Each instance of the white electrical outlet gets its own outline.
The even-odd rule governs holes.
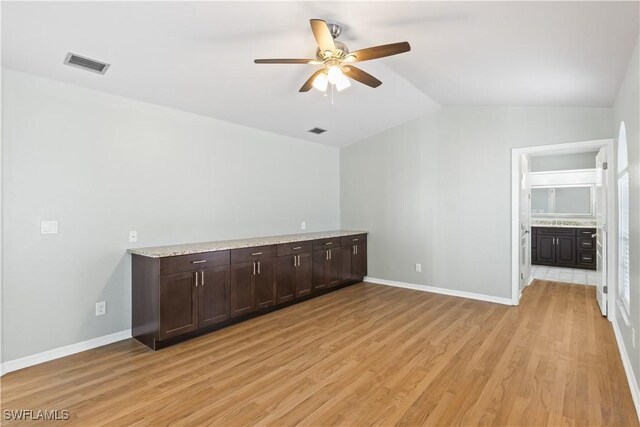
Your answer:
[[[95,315],[98,316],[105,315],[106,313],[106,301],[99,301],[101,302],[97,302],[95,306]]]
[[[137,231],[130,231],[129,234],[129,241],[130,243],[137,242],[138,237],[137,235]]]
[[[415,271],[417,272],[421,272],[422,270],[421,264],[417,263],[415,265]]]
[[[54,220],[50,220],[46,221],[41,221],[41,234],[58,234],[58,221]]]
[[[306,221],[302,221],[301,224],[301,230],[306,230]]]

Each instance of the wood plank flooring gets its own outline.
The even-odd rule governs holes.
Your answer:
[[[8,374],[1,379],[2,409],[67,409],[71,419],[47,424],[92,426],[105,425],[350,425],[552,425],[639,425],[610,323],[598,314],[593,287],[536,281],[525,291],[519,308],[366,283],[353,286],[154,353],[131,339]]]

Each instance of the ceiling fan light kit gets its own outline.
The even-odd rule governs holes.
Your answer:
[[[372,47],[350,52],[345,44],[335,40],[341,33],[341,27],[335,23],[328,24],[324,21],[319,19],[311,19],[310,24],[318,46],[315,59],[257,59],[253,61],[258,64],[299,64],[322,65],[321,69],[316,71],[303,85],[299,91],[306,92],[313,88],[326,93],[330,83],[339,92],[351,86],[350,78],[373,88],[380,86],[383,82],[351,64],[355,63],[390,56],[410,51],[410,46],[408,42],[402,42]]]

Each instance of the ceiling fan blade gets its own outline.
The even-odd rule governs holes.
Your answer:
[[[311,59],[256,59],[255,58],[254,63],[259,64],[307,64],[312,61],[315,61]]]
[[[327,51],[335,52],[336,48],[335,45],[334,40],[328,27],[326,22],[323,20],[315,19],[311,19],[310,22],[313,34],[319,47],[322,52]]]
[[[299,92],[306,92],[310,90],[313,86],[313,83],[316,77],[323,72],[324,72],[324,69],[319,69],[321,70],[316,71],[303,85],[300,89]]]
[[[351,65],[349,65],[342,68],[345,75],[361,83],[371,87],[376,88],[382,84],[382,82],[376,78],[364,71]]]
[[[390,44],[377,46],[363,49],[352,52],[350,54],[355,56],[357,61],[365,61],[394,55],[410,51],[410,46],[408,42],[401,42]]]

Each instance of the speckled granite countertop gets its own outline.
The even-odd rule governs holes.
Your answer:
[[[206,252],[226,250],[260,246],[295,242],[355,235],[360,234],[367,234],[367,231],[347,230],[335,230],[331,231],[317,232],[307,233],[253,238],[219,241],[184,244],[165,246],[134,248],[127,249],[129,253],[153,258],[201,253]]]
[[[595,228],[597,224],[595,219],[549,219],[531,218],[531,226],[540,227],[570,228]]]

